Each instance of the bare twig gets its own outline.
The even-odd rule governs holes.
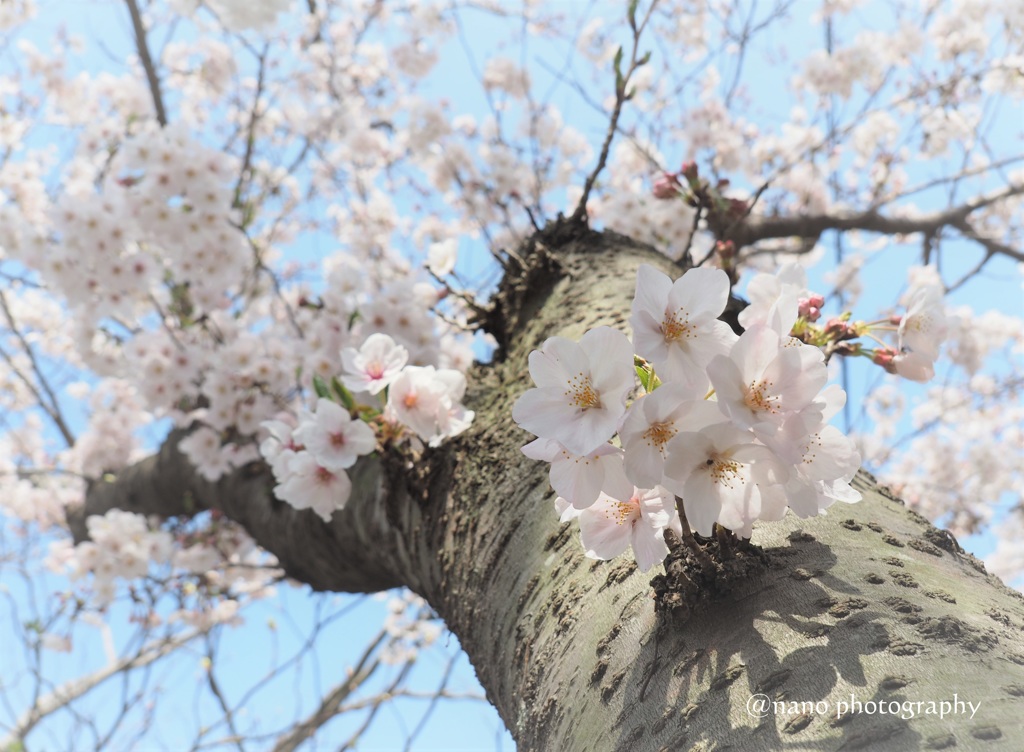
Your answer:
[[[638,57],[640,37],[657,5],[657,0],[653,0],[640,24],[636,25],[634,15],[636,4],[632,3],[629,19],[633,32],[633,39],[629,65],[625,73],[620,74],[618,57],[616,61],[616,83],[615,102],[597,163],[592,171],[587,177],[578,203],[571,217],[573,223],[586,219],[586,205],[597,178],[606,165],[612,141],[617,129],[623,106],[630,97],[628,89],[630,79],[634,72],[647,61]]]
[[[6,739],[0,741],[0,749],[18,748],[18,744],[42,719],[77,699],[108,679],[120,673],[145,666],[173,652],[202,634],[201,630],[195,630],[173,638],[164,639],[141,648],[133,657],[122,659],[100,670],[86,676],[67,682],[40,698],[17,720]]]
[[[303,742],[310,738],[316,731],[340,712],[340,707],[344,700],[373,674],[381,664],[379,658],[373,658],[374,653],[387,637],[387,632],[382,630],[364,651],[348,678],[328,694],[312,714],[293,728],[288,734],[280,738],[274,748],[273,752],[292,752]]]
[[[148,46],[146,38],[146,33],[139,8],[136,0],[125,0],[128,7],[136,40],[136,45],[140,60],[144,69],[156,113],[157,119],[161,126],[166,126],[168,121],[159,80]]]

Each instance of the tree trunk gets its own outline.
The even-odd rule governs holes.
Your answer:
[[[157,456],[92,489],[84,506],[69,516],[77,536],[84,535],[84,517],[114,507],[165,514],[217,507],[247,527],[261,545],[278,556],[288,574],[321,589],[367,591],[403,584],[427,598],[465,647],[492,702],[522,750],[837,749],[1024,749],[1020,704],[1024,691],[1024,603],[958,545],[863,474],[856,481],[865,499],[856,505],[837,504],[826,517],[757,524],[752,547],[733,547],[716,575],[693,569],[693,560],[670,559],[669,575],[641,574],[627,558],[601,563],[584,558],[574,527],[558,523],[545,464],[524,458],[519,448],[530,439],[511,419],[512,404],[531,385],[526,356],[552,334],[578,338],[591,327],[605,323],[626,331],[637,266],[643,261],[673,271],[670,261],[624,238],[563,224],[534,238],[521,252],[529,266],[504,281],[489,323],[504,346],[501,360],[471,372],[467,403],[477,414],[468,432],[419,459],[388,457],[361,463],[352,501],[329,524],[274,500],[267,469],[257,464],[215,485],[194,477],[170,441]],[[755,694],[778,703],[762,714]]]

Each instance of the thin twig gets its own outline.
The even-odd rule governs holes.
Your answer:
[[[616,132],[623,106],[629,98],[628,87],[631,76],[642,64],[638,57],[640,37],[657,5],[657,0],[653,0],[642,22],[637,27],[631,15],[629,20],[633,28],[633,41],[629,65],[626,72],[616,82],[615,102],[597,164],[586,180],[578,203],[571,217],[571,221],[578,222],[586,218],[586,207],[589,197],[597,178],[606,165],[612,141]]]
[[[166,127],[168,120],[160,86],[153,60],[150,54],[146,38],[146,33],[136,0],[125,0],[129,10],[136,41],[136,47],[145,72],[159,125]]]

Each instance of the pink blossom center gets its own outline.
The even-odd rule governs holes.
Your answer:
[[[336,449],[343,447],[346,443],[346,439],[344,433],[340,432],[335,433],[331,433],[329,436],[331,446]]]
[[[329,470],[323,467],[318,467],[315,474],[316,482],[322,485],[331,485],[336,480],[336,476]]]

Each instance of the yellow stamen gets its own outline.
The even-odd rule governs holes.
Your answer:
[[[569,397],[570,404],[585,410],[594,407],[601,407],[600,395],[594,388],[592,384],[591,377],[581,372],[572,378],[567,383],[568,388],[564,394]]]
[[[778,410],[774,403],[778,400],[778,396],[770,393],[773,382],[769,381],[762,381],[758,382],[751,382],[746,391],[744,399],[744,404],[751,410],[756,412],[761,411],[765,411],[774,414],[778,412]]]
[[[663,334],[666,341],[675,342],[682,339],[695,337],[694,328],[689,323],[689,316],[683,309],[679,309],[671,314],[666,313],[661,328]]]
[[[730,489],[734,489],[736,481],[745,484],[745,480],[740,474],[740,463],[730,460],[721,459],[717,458],[709,458],[711,478],[714,483],[718,484]]]
[[[639,502],[632,498],[630,500],[624,501],[617,501],[608,507],[605,513],[608,519],[612,519],[617,525],[621,525],[631,523],[639,508]]]
[[[663,451],[665,444],[678,433],[678,429],[675,428],[673,423],[667,423],[662,422],[652,424],[642,435],[649,445],[654,445],[659,451]]]

